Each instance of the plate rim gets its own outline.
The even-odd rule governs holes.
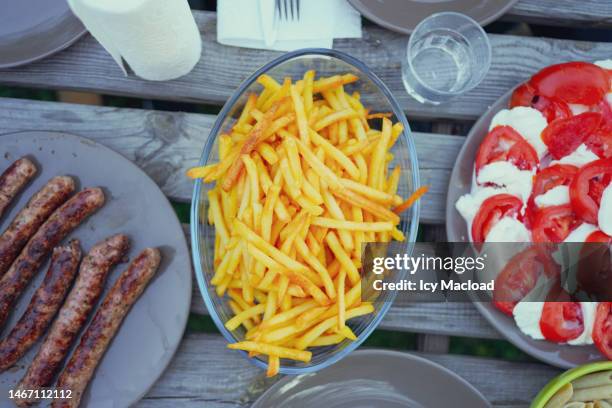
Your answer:
[[[363,0],[348,0],[349,4],[364,17],[378,25],[392,31],[404,34],[411,34],[416,27],[408,28],[401,27],[393,24],[371,12],[371,10],[363,5]],[[503,0],[508,2],[496,12],[485,18],[477,21],[480,26],[484,26],[496,20],[508,11],[512,7],[520,0]],[[442,12],[445,10],[439,10],[430,14],[434,14],[438,12]],[[468,13],[463,13],[471,17]]]
[[[68,18],[76,22],[80,26],[80,30],[74,34],[71,38],[57,46],[41,54],[14,62],[6,63],[0,62],[0,69],[13,68],[30,64],[48,57],[66,49],[75,43],[85,35],[88,31],[78,17],[77,18],[69,8]],[[61,21],[64,25],[66,20],[65,19]],[[7,133],[3,133],[2,135],[9,134]]]
[[[95,148],[106,150],[110,154],[118,156],[132,167],[143,176],[149,179],[162,196],[166,198],[164,203],[172,212],[174,221],[178,224],[178,228],[183,232],[182,226],[168,199],[161,189],[153,179],[136,164],[121,153],[93,139],[78,135],[70,132],[51,130],[20,130],[3,133],[0,133],[0,139],[6,136],[13,136],[21,134],[26,134],[33,138],[37,134],[44,136],[52,136],[72,138],[78,143],[84,143]],[[186,238],[181,241],[184,247],[189,267],[188,290],[186,309],[184,320],[181,324],[181,334],[178,341],[174,346],[170,348],[170,352],[165,354],[168,360],[162,362],[160,366],[161,369],[158,375],[152,377],[152,381],[150,385],[139,394],[135,398],[129,405],[130,406],[141,401],[156,384],[166,372],[174,359],[181,345],[184,338],[190,314],[190,307],[192,302],[193,288],[193,267]],[[76,346],[76,341],[70,349],[72,354],[72,352]],[[106,354],[112,345],[113,339],[104,354]],[[98,304],[92,315],[99,306]],[[45,337],[48,330],[48,328],[45,332]]]
[[[477,397],[490,406],[490,401],[476,387],[453,371],[442,365],[410,351],[401,351],[378,348],[366,348],[356,349],[341,361],[345,363],[356,356],[372,357],[373,358],[384,356],[394,358],[405,363],[417,362],[425,364],[458,381]],[[300,376],[310,377],[323,374],[320,374],[326,370],[320,370],[316,372],[298,375],[286,375],[267,389],[252,403],[251,408],[260,408],[265,406],[266,400],[278,390],[293,380]],[[335,365],[326,368],[337,366]]]

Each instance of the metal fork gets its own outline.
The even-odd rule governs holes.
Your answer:
[[[276,7],[279,19],[282,20],[289,20],[298,21],[300,18],[300,0],[276,0]]]

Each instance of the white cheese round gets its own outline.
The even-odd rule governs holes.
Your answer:
[[[547,191],[543,194],[536,196],[534,200],[537,207],[540,208],[551,206],[563,205],[570,203],[569,188],[568,186],[561,185],[553,188]]]
[[[583,143],[577,147],[575,151],[565,156],[559,160],[552,161],[550,164],[551,166],[555,164],[564,164],[573,165],[577,167],[581,167],[586,164],[599,159],[599,158],[596,154],[589,150],[587,146]]]
[[[610,236],[612,236],[612,183],[610,183],[604,190],[601,198],[599,211],[598,212],[598,220],[599,228],[605,233]]]
[[[544,302],[521,301],[517,304],[513,310],[514,320],[521,331],[528,336],[537,340],[545,340],[540,328],[540,320],[544,305]]]
[[[587,112],[590,110],[589,106],[580,104],[568,104],[569,107],[571,111],[574,116],[583,113]]]
[[[563,242],[585,242],[587,237],[592,233],[598,230],[597,226],[587,223],[583,223],[572,231],[566,238]]]
[[[599,66],[600,67],[605,69],[612,70],[612,59],[605,59],[607,60],[603,60],[595,61],[594,64]]]
[[[493,225],[485,238],[485,242],[531,242],[531,237],[529,232],[525,225],[513,217],[506,216]]]
[[[510,109],[504,109],[498,112],[492,119],[489,130],[499,126],[509,126],[513,128],[531,144],[541,159],[547,153],[547,147],[541,139],[541,133],[547,126],[547,121],[541,112],[536,109],[529,107],[517,107]]]
[[[498,161],[486,165],[481,168],[478,174],[477,179],[478,184],[483,185],[490,183],[494,184],[500,187],[505,187],[509,193],[521,198],[523,202],[527,202],[532,190],[535,168],[533,171],[527,170],[521,170],[511,163],[506,161]]]

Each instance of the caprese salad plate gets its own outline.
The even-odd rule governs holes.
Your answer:
[[[477,244],[491,242],[547,243],[576,242],[612,242],[612,60],[593,63],[581,62],[564,63],[545,68],[498,100],[474,125],[459,155],[451,176],[447,200],[447,234],[450,242],[472,242]],[[514,302],[474,302],[477,308],[491,324],[516,346],[536,358],[559,367],[568,368],[594,361],[612,359],[612,311],[610,302],[551,302],[529,301],[531,292],[537,289],[538,275],[547,271],[547,263],[535,256],[537,268],[525,267],[535,262],[519,263],[514,269],[508,266],[496,276],[496,291],[501,286],[519,295]],[[612,285],[609,275],[606,285]]]

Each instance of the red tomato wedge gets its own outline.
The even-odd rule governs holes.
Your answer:
[[[540,329],[544,337],[551,342],[564,343],[580,336],[584,330],[583,316],[581,307],[578,302],[545,302],[540,321]]]
[[[598,304],[593,330],[592,336],[595,344],[601,352],[608,360],[612,360],[612,302],[602,302]]]
[[[537,94],[535,89],[527,83],[521,85],[513,92],[510,103],[510,109],[518,106],[531,107],[540,111],[546,118],[548,123],[558,119],[568,118],[572,116],[572,112],[568,105],[564,102],[555,98],[550,98]]]
[[[542,276],[546,276],[552,279],[556,279],[559,272],[558,266],[552,260],[548,254],[539,247],[535,246],[531,246],[512,257],[498,276],[495,281],[495,289],[493,295],[493,304],[501,311],[506,314],[511,315],[515,306],[534,288],[538,280]]]
[[[533,76],[528,83],[535,89],[537,94],[550,98],[556,98],[564,102],[574,104],[594,105],[600,102],[604,96],[610,89],[610,80],[607,72],[602,68],[587,62],[569,62],[546,67]]]
[[[608,235],[601,231],[595,231],[588,236],[585,242],[592,243],[607,243],[612,244],[612,237]]]
[[[608,125],[602,126],[587,137],[585,143],[590,150],[596,154],[601,158],[612,158],[612,122]]]
[[[560,186],[566,186],[570,184],[578,170],[576,166],[564,164],[556,164],[539,171],[536,175],[534,181],[532,193],[534,197],[545,193],[555,187]]]
[[[498,161],[509,161],[522,170],[530,170],[534,168],[540,163],[535,149],[518,133],[511,126],[497,126],[486,135],[478,150],[476,157],[476,173],[487,164]]]
[[[532,235],[533,241],[541,243],[550,242],[556,243],[561,242],[577,227],[582,223],[574,212],[571,205],[560,205],[558,206],[552,206],[544,208],[538,211],[533,222],[532,231]]]
[[[553,158],[558,160],[574,151],[585,139],[599,128],[603,120],[602,114],[595,112],[586,112],[579,115],[564,119],[555,120],[546,127],[541,135],[543,141],[547,146]]]
[[[539,196],[556,187],[561,186],[568,186],[571,182],[578,171],[578,168],[572,165],[561,164],[557,164],[543,169],[538,172],[535,177],[531,195],[528,201],[526,215],[526,219],[528,222],[530,228],[538,211],[538,209],[535,204],[535,197]]]
[[[595,160],[582,167],[576,175],[570,185],[570,196],[571,204],[576,214],[583,220],[592,224],[597,224],[599,205],[603,191],[608,185],[612,178],[612,158]]]
[[[499,194],[490,197],[484,200],[474,218],[472,225],[472,238],[474,242],[479,243],[484,242],[486,237],[493,226],[501,219],[506,216],[513,216],[519,214],[523,202],[518,197],[508,194]]]

